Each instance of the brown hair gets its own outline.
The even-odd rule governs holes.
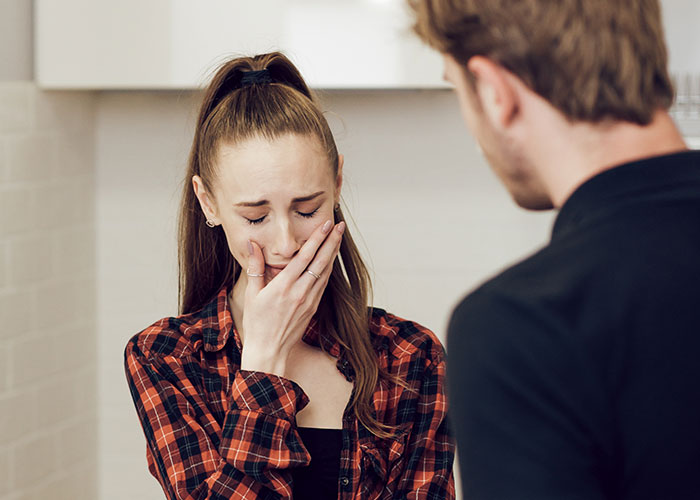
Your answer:
[[[488,57],[519,77],[529,88],[546,99],[572,121],[598,122],[608,118],[633,122],[642,125],[648,124],[656,110],[669,108],[673,99],[673,89],[667,69],[667,56],[658,0],[408,0],[416,16],[414,31],[427,43],[442,53],[448,54],[465,67],[470,58],[476,55]]]
[[[231,286],[240,273],[240,267],[229,250],[224,232],[220,227],[209,228],[190,183],[192,176],[199,174],[207,191],[212,194],[212,183],[215,178],[215,159],[220,143],[235,144],[256,135],[271,139],[290,133],[316,136],[327,154],[329,166],[337,177],[338,171],[338,153],[331,131],[310,90],[294,65],[283,54],[276,52],[252,57],[242,57],[227,61],[218,70],[206,90],[196,126],[183,193],[179,223],[179,274],[180,314],[186,314],[200,309],[224,286]],[[371,288],[369,273],[347,228],[328,283],[318,309],[319,328],[339,341],[355,374],[354,396],[351,405],[358,420],[374,434],[381,437],[390,436],[390,429],[373,417],[373,395],[381,373],[369,334],[369,303]],[[270,81],[243,85],[241,81],[247,72],[267,70]],[[342,209],[335,211],[336,223],[344,220]]]

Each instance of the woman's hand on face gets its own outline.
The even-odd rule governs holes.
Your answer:
[[[332,271],[334,262],[339,250],[346,223],[341,222],[334,227],[330,220],[316,229],[295,256],[282,271],[265,285],[265,261],[261,248],[252,241],[249,247],[250,252],[247,283],[244,301],[242,325],[245,336],[240,369],[266,372],[284,376],[287,359],[293,347],[302,337],[316,311]]]

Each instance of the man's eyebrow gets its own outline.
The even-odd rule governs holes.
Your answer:
[[[235,204],[234,206],[239,207],[256,207],[263,206],[269,204],[269,200],[263,200],[251,202],[240,202]],[[298,203],[312,200],[325,193],[325,191],[318,191],[318,192],[308,195],[300,197],[297,197],[292,200],[292,203]]]

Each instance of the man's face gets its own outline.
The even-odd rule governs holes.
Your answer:
[[[462,116],[468,128],[476,140],[485,158],[518,205],[526,209],[539,210],[552,208],[551,201],[538,181],[535,172],[525,154],[525,148],[514,135],[500,127],[496,127],[485,112],[482,97],[477,94],[473,83],[469,81],[465,72],[465,68],[448,55],[443,55],[444,60],[445,80],[453,84],[458,98]]]

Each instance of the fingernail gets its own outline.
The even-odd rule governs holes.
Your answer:
[[[249,239],[247,243],[248,246],[249,256],[253,256],[254,252],[253,246],[251,241]]]
[[[332,223],[329,219],[328,221],[326,221],[322,228],[322,232],[324,233],[328,233],[332,225]]]
[[[343,221],[339,223],[336,229],[342,235],[346,227],[346,225],[344,221]]]

